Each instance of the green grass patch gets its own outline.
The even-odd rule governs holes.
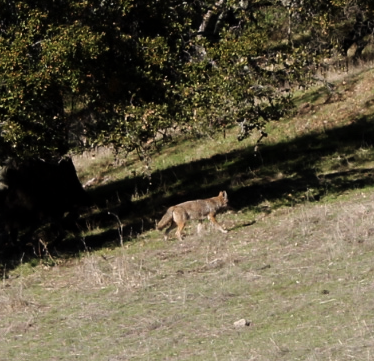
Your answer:
[[[96,203],[95,207],[78,221],[79,232],[74,232],[57,247],[48,246],[49,254],[30,260],[25,255],[3,260],[0,290],[0,360],[169,360],[368,360],[374,356],[372,288],[374,246],[373,144],[374,134],[372,70],[336,81],[335,98],[320,87],[300,95],[299,104],[311,103],[291,119],[268,125],[268,135],[255,153],[256,135],[241,143],[236,142],[235,129],[229,130],[225,138],[191,140],[186,138],[155,154],[147,166],[132,155],[125,159],[115,158],[108,152],[76,158],[76,162],[83,184],[92,180],[92,187],[88,188]],[[204,221],[201,235],[196,232],[197,221],[188,222],[183,243],[173,239],[164,242],[162,234],[153,228],[169,206],[186,200],[216,196],[220,190],[227,190],[232,209],[217,216],[230,232],[222,235]],[[234,323],[242,318],[248,321],[246,326],[238,327]],[[123,247],[119,246],[122,233]]]

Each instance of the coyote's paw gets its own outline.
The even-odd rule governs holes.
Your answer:
[[[218,229],[223,233],[228,233],[228,230],[222,227],[222,226]]]

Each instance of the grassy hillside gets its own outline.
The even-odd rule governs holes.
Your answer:
[[[321,86],[299,95],[296,117],[269,126],[269,135],[254,153],[256,136],[242,143],[235,142],[235,130],[229,131],[226,138],[193,141],[185,139],[154,155],[148,169],[134,157],[115,159],[108,153],[83,156],[75,161],[83,183],[91,183],[90,191],[97,205],[80,223],[81,233],[72,235],[60,248],[49,249],[51,255],[30,261],[19,257],[17,266],[10,262],[3,262],[0,288],[0,360],[211,360],[370,360],[374,357],[373,320],[374,194],[373,190],[374,88],[374,71],[362,69],[334,79],[335,89],[331,94]],[[153,228],[168,206],[189,199],[214,196],[224,189],[228,192],[232,209],[217,218],[230,230],[226,235],[217,232],[206,223],[202,234],[196,235],[196,222],[189,223],[183,243],[175,239],[164,241],[161,233]],[[121,233],[125,244],[119,247]]]

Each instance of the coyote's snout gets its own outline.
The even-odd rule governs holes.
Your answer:
[[[227,233],[227,231],[219,225],[215,218],[216,213],[227,206],[228,202],[227,192],[221,191],[217,197],[200,200],[189,201],[170,207],[157,225],[157,229],[161,230],[170,224],[169,228],[165,231],[165,241],[168,237],[168,233],[174,228],[177,227],[176,235],[181,242],[182,239],[181,233],[188,219],[197,220],[201,220],[207,217],[222,233]]]

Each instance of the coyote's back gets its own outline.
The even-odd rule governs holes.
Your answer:
[[[165,239],[167,239],[169,233],[173,228],[177,227],[176,235],[180,241],[182,240],[181,233],[188,219],[197,220],[201,220],[207,217],[221,232],[226,233],[227,231],[219,225],[215,218],[217,212],[227,207],[228,203],[228,199],[226,191],[221,191],[218,196],[206,199],[189,201],[170,207],[157,225],[157,229],[161,230],[170,224],[169,228],[165,231]]]

